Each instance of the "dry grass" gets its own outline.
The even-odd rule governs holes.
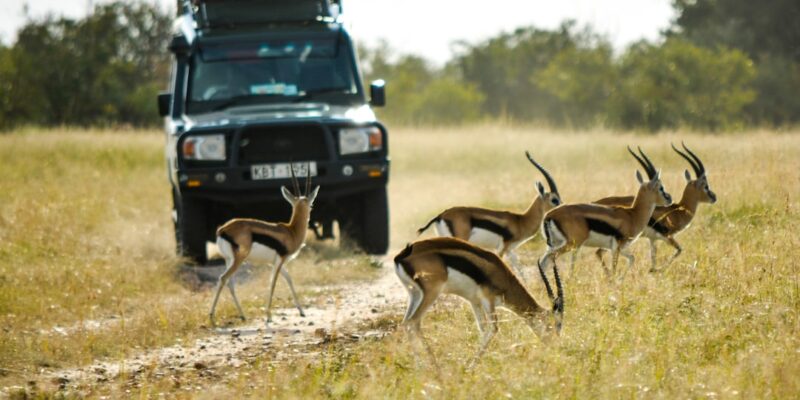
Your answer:
[[[414,238],[416,229],[443,208],[461,203],[521,210],[532,200],[539,175],[526,161],[522,151],[527,148],[557,179],[565,202],[586,201],[612,194],[630,193],[635,189],[634,162],[624,150],[626,144],[641,145],[663,172],[666,188],[679,197],[687,164],[669,149],[669,142],[684,140],[704,159],[719,203],[701,206],[693,226],[679,238],[685,253],[665,273],[647,274],[645,244],[635,245],[639,265],[621,285],[608,285],[588,250],[564,283],[567,296],[563,337],[549,344],[540,343],[520,321],[509,314],[488,353],[473,371],[464,368],[477,346],[477,333],[468,308],[453,302],[441,303],[426,320],[424,330],[437,353],[438,369],[412,347],[400,332],[380,341],[329,344],[316,355],[275,364],[267,353],[236,371],[222,367],[211,377],[182,372],[180,388],[171,377],[147,377],[133,390],[120,381],[101,386],[89,394],[192,397],[475,398],[763,397],[796,398],[800,392],[800,298],[799,242],[800,138],[796,133],[753,132],[733,135],[679,133],[645,136],[607,132],[561,132],[484,125],[467,129],[395,129],[391,139],[393,166],[391,188],[393,249]],[[164,175],[160,135],[149,133],[22,132],[0,138],[0,154],[4,175],[0,182],[0,351],[1,384],[20,384],[44,365],[80,365],[98,357],[122,358],[139,348],[159,346],[200,336],[210,293],[191,291],[174,277],[167,183]],[[125,322],[97,332],[57,334],[51,328],[114,316]],[[298,259],[296,280],[315,284],[313,260],[330,249]],[[250,313],[257,313],[259,283],[248,284],[242,294]],[[519,256],[530,265],[544,248],[540,239],[527,244]],[[333,257],[349,270],[368,271],[367,263]],[[536,297],[545,298],[537,280],[530,279]],[[401,316],[381,323],[393,327]],[[341,279],[364,275],[359,271]]]

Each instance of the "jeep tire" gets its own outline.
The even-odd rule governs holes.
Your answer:
[[[387,252],[389,244],[389,216],[387,192],[385,187],[365,193],[352,201],[354,207],[347,214],[344,221],[339,221],[343,229],[343,235],[368,254],[381,255]]]
[[[173,200],[176,218],[174,222],[177,250],[178,255],[187,259],[191,262],[198,265],[203,265],[207,263],[206,244],[207,218],[207,208],[205,202],[200,200],[182,197],[173,191]]]

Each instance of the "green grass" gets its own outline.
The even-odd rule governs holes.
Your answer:
[[[561,132],[490,125],[459,129],[395,129],[392,133],[392,174],[390,188],[394,250],[416,238],[415,230],[442,209],[455,205],[479,205],[521,210],[532,200],[539,175],[523,156],[526,148],[554,175],[566,203],[635,191],[635,163],[623,146],[640,144],[661,171],[666,188],[677,198],[682,192],[685,163],[668,145],[683,140],[702,158],[719,201],[714,205],[702,205],[692,226],[678,238],[685,252],[665,273],[647,274],[647,245],[634,245],[637,264],[622,284],[608,284],[591,251],[585,251],[573,272],[565,272],[566,310],[563,336],[546,344],[540,341],[514,316],[504,313],[501,328],[485,357],[470,371],[465,368],[477,348],[478,336],[469,308],[454,300],[441,301],[424,320],[423,330],[434,349],[437,367],[396,329],[402,312],[375,323],[393,333],[381,340],[339,341],[307,349],[308,354],[278,361],[272,351],[257,355],[239,368],[219,367],[210,372],[176,370],[172,376],[145,375],[134,385],[123,379],[89,388],[86,395],[201,398],[245,397],[258,398],[533,398],[797,398],[800,389],[800,240],[797,236],[800,183],[800,137],[795,133],[750,132],[732,135],[706,135],[683,132],[648,136],[607,132]],[[0,137],[0,155],[5,176],[0,181],[0,353],[0,368],[10,369],[0,383],[23,385],[43,365],[76,366],[101,357],[120,359],[133,352],[202,336],[210,293],[193,291],[175,277],[167,182],[164,177],[162,137],[154,133],[58,132],[22,132]],[[313,248],[291,267],[299,288],[372,276],[366,258],[351,259],[333,248]],[[126,322],[96,333],[59,335],[41,333],[87,319],[101,319],[116,316]],[[241,295],[249,314],[258,313],[264,278],[245,285]],[[537,238],[519,252],[523,264],[532,265],[545,246]],[[547,298],[537,279],[531,279],[531,289],[539,299]],[[229,302],[223,302],[222,315],[235,315]],[[317,267],[327,271],[328,277],[317,278]],[[671,252],[660,245],[661,261]]]

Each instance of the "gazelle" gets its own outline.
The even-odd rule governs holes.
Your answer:
[[[628,259],[628,270],[632,265],[635,257],[627,251],[628,246],[637,239],[645,228],[657,205],[668,205],[671,201],[671,196],[666,193],[660,180],[660,174],[640,148],[641,159],[628,146],[628,151],[634,156],[647,173],[649,180],[644,181],[639,171],[635,173],[640,186],[632,204],[623,206],[607,206],[595,204],[569,204],[552,209],[545,217],[543,226],[548,248],[540,262],[547,266],[548,260],[555,266],[557,257],[566,252],[573,251],[570,271],[573,270],[578,250],[582,247],[594,247],[612,250],[612,273],[616,273],[616,267],[620,253]]]
[[[540,182],[535,182],[538,194],[526,211],[521,214],[507,211],[500,211],[475,207],[455,207],[447,209],[432,219],[423,227],[418,230],[419,235],[434,223],[438,236],[452,236],[498,252],[501,258],[507,253],[513,267],[520,273],[517,256],[514,250],[535,236],[541,227],[543,217],[547,211],[561,204],[561,198],[554,180],[548,172],[526,151],[527,158],[544,176],[548,183],[550,192],[546,191],[544,185]]]
[[[230,220],[217,229],[217,244],[226,264],[226,269],[219,279],[209,316],[213,326],[216,305],[222,288],[227,285],[242,320],[246,319],[235,293],[234,283],[230,279],[245,260],[252,259],[271,263],[273,267],[271,274],[267,308],[267,323],[271,322],[271,304],[278,273],[282,275],[288,284],[295,304],[301,316],[305,316],[285,265],[297,256],[304,245],[312,207],[319,190],[319,186],[309,193],[311,181],[309,167],[305,188],[305,193],[301,194],[298,182],[294,172],[294,165],[289,166],[295,194],[291,193],[285,186],[281,187],[282,196],[292,205],[292,213],[289,223],[275,223],[252,219],[239,218]]]
[[[683,148],[688,154],[682,152],[673,145],[673,149],[690,164],[695,173],[696,178],[692,179],[689,171],[685,169],[684,174],[686,184],[681,199],[678,203],[656,208],[643,233],[649,240],[650,244],[651,266],[651,271],[656,271],[656,256],[657,250],[656,241],[665,241],[675,248],[675,252],[665,265],[666,267],[681,254],[682,248],[674,237],[690,225],[700,203],[715,203],[717,199],[716,195],[710,188],[703,163],[685,144],[681,142]],[[596,201],[595,204],[612,205],[629,205],[634,200],[630,195],[621,197],[609,197]],[[602,249],[598,249],[597,256],[602,261]]]
[[[554,268],[557,297],[553,296],[552,289],[545,278],[545,284],[553,308],[549,310],[540,306],[519,279],[498,255],[460,239],[447,237],[437,237],[411,243],[394,258],[397,276],[409,294],[409,302],[403,321],[409,331],[424,341],[421,331],[421,319],[440,294],[454,294],[463,298],[471,305],[482,339],[476,358],[482,355],[497,330],[497,307],[507,308],[523,318],[541,338],[551,327],[545,320],[551,313],[555,318],[555,332],[560,333],[563,314],[563,291],[557,268]],[[545,273],[540,265],[540,273]]]

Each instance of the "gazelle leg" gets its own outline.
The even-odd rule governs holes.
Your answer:
[[[209,315],[210,322],[212,326],[216,326],[215,319],[215,311],[222,288],[227,284],[229,279],[236,271],[243,261],[243,258],[239,258],[232,254],[230,258],[226,257],[227,268],[219,278],[214,298]],[[237,300],[237,307],[239,306]],[[241,308],[240,313],[241,315]]]
[[[227,285],[228,287],[235,304],[240,316],[240,318],[243,322],[245,320],[245,316],[243,312],[242,308],[235,293],[234,283],[235,279],[229,279]]]
[[[664,266],[664,270],[665,269],[682,253],[682,249],[680,245],[674,238],[671,237],[667,238],[667,242],[671,245],[677,250],[674,254],[668,261]]]
[[[517,273],[521,278],[525,278],[520,266],[518,257],[516,253],[513,249],[512,249],[507,252],[509,259],[510,263]]]
[[[271,308],[273,296],[278,274],[283,267],[284,259],[280,258],[278,262],[274,264],[270,277],[270,288],[268,294],[268,300],[266,314],[267,312],[267,323],[272,322],[271,313]]]
[[[422,293],[422,297],[415,310],[412,311],[410,317],[404,321],[407,327],[409,334],[413,334],[423,345],[426,351],[431,358],[434,365],[438,371],[438,364],[435,355],[421,331],[421,318],[430,307],[442,291],[442,285],[437,285],[435,286],[428,286],[425,291],[420,290]],[[411,311],[409,306],[409,311]]]
[[[572,276],[576,262],[579,250],[582,247],[578,246],[576,246],[571,255],[571,261],[570,266],[569,275]]]
[[[616,275],[618,260],[619,260],[620,250],[618,246],[616,246],[612,251],[612,257],[611,270],[609,275],[608,270],[606,270],[608,277],[609,280],[614,279],[612,278]]]
[[[286,268],[281,268],[280,272],[283,277],[288,284],[292,295],[294,304],[299,312],[301,317],[305,317],[305,314],[302,308],[295,290],[293,284],[292,280]]]
[[[481,297],[481,305],[485,314],[488,319],[488,323],[486,325],[486,330],[483,334],[481,345],[471,364],[481,358],[498,329],[497,322],[497,318],[495,304],[489,296],[485,295]]]
[[[477,301],[470,302],[472,309],[476,322],[480,334],[483,335],[486,329],[485,325],[487,320],[487,318],[482,307],[481,303]]]
[[[596,256],[599,261],[604,268],[606,268],[606,265],[603,257],[604,251],[604,249],[600,248],[598,248],[595,253]]]
[[[651,266],[650,272],[655,272],[657,269],[657,251],[656,240],[654,239],[649,239],[650,248]]]
[[[622,273],[619,279],[620,283],[623,280],[628,270],[632,269],[635,259],[635,258],[632,253],[626,250],[625,251],[619,250],[618,253],[623,256],[627,259],[627,267]]]

